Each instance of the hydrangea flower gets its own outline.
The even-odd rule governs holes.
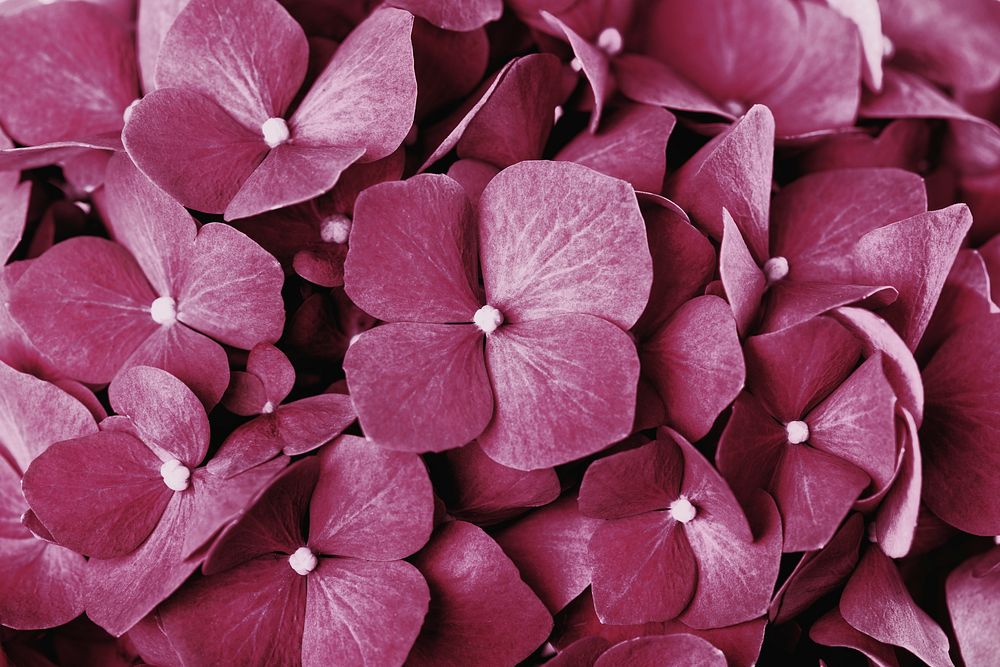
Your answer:
[[[460,185],[446,176],[421,175],[403,183],[375,185],[359,198],[345,272],[346,293],[366,312],[390,323],[363,333],[348,351],[344,369],[363,430],[377,443],[391,448],[419,451],[450,449],[477,438],[485,453],[501,464],[525,470],[548,467],[590,454],[630,434],[639,368],[634,345],[624,332],[640,315],[649,293],[651,270],[643,223],[633,191],[627,184],[567,162],[527,162],[505,169],[485,188],[475,215]],[[481,264],[484,288],[478,287]]]

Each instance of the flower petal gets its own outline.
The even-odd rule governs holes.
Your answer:
[[[627,98],[636,102],[683,111],[712,113],[730,117],[710,95],[693,83],[666,65],[647,56],[626,52],[613,61],[613,70],[622,93]]]
[[[638,448],[614,454],[594,461],[586,471],[579,492],[579,506],[582,513],[591,517],[613,520],[665,509],[679,496],[683,472],[683,460],[677,447],[668,440],[658,440]]]
[[[898,661],[894,649],[890,646],[882,643],[855,629],[843,619],[839,610],[834,608],[815,622],[810,629],[809,634],[810,639],[821,645],[828,646],[841,646],[851,648],[863,654],[874,667],[898,667]]]
[[[900,471],[889,492],[878,509],[874,523],[877,542],[882,550],[891,558],[902,558],[908,554],[913,542],[918,519],[922,490],[922,454],[916,424],[905,408],[900,408],[904,425],[902,462]]]
[[[267,400],[271,401],[273,406],[277,406],[290,394],[295,382],[295,370],[291,363],[282,351],[268,343],[258,343],[249,353],[246,366],[248,372],[259,378],[265,390]]]
[[[500,18],[503,8],[502,0],[463,0],[459,2],[444,4],[431,0],[391,0],[387,3],[391,6],[407,10],[440,28],[452,31],[468,32]]]
[[[785,429],[767,411],[759,399],[747,392],[743,392],[735,400],[730,417],[719,441],[715,457],[718,469],[742,503],[746,505],[756,490],[768,488],[775,470],[780,463],[781,455],[788,444]]]
[[[766,287],[766,280],[764,274],[755,261],[739,229],[728,211],[722,208],[723,230],[719,256],[719,272],[725,294],[732,308],[736,320],[738,333],[742,336],[747,335],[757,318]]]
[[[582,37],[570,26],[548,12],[544,10],[540,15],[552,28],[562,33],[572,50],[577,62],[592,91],[593,107],[589,128],[591,133],[596,132],[598,128],[605,102],[611,92],[612,86],[608,55],[602,50]]]
[[[1000,616],[1000,573],[994,572],[978,577],[976,571],[978,566],[995,558],[996,554],[987,553],[970,559],[961,565],[949,575],[946,584],[947,606],[962,659],[967,667],[989,667],[996,658],[996,646],[993,639],[1000,630],[998,623]]]
[[[644,637],[628,640],[612,647],[602,654],[594,664],[594,667],[655,667],[661,665],[670,665],[674,667],[726,667],[727,663],[726,657],[721,651],[705,640],[690,634],[675,634],[658,637]]]

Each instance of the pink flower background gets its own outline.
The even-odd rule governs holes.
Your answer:
[[[0,0],[0,666],[245,665],[724,667],[775,665],[997,667],[1000,658],[1000,144],[1000,1],[972,0]]]

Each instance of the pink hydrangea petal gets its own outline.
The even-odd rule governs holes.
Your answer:
[[[860,47],[855,27],[847,20],[834,11],[819,4],[800,5],[805,20],[800,35],[801,50],[791,69],[784,72],[777,85],[762,94],[759,101],[771,108],[774,112],[776,131],[779,136],[793,136],[853,125],[857,117],[861,93],[860,77],[861,63]]]
[[[644,309],[653,276],[643,220],[632,188],[626,183],[572,163],[534,161],[517,164],[502,171],[483,192],[479,207],[480,248],[487,302],[501,311],[507,321],[521,322],[562,313],[585,313],[609,320],[624,329],[634,324]],[[608,238],[615,238],[613,246],[607,243]]]
[[[758,517],[760,525],[749,526],[747,519],[728,486],[720,475],[697,449],[681,436],[667,428],[661,428],[656,438],[673,440],[680,448],[684,458],[684,472],[680,492],[694,502],[721,530],[728,531],[733,538],[751,542],[755,537],[760,541],[765,533],[769,541],[773,538],[773,523],[769,521],[763,526],[763,518],[770,518],[773,513],[769,510],[762,512],[763,516]],[[700,525],[689,523],[686,527],[691,538],[691,528],[699,528]],[[710,535],[706,534],[699,542],[710,539]],[[753,502],[754,507],[762,503]]]
[[[358,306],[375,317],[388,321],[469,322],[480,306],[475,239],[471,208],[461,186],[450,178],[439,175],[421,175],[403,182],[387,183],[371,187],[358,198],[350,240],[351,246],[345,264],[345,291]]]
[[[482,28],[459,32],[438,28],[425,21],[415,21],[413,31],[414,66],[418,84],[416,107],[416,117],[418,121],[432,116],[439,110],[447,109],[462,100],[477,87],[484,77],[489,63],[490,45],[486,30]]]
[[[189,263],[177,297],[178,320],[228,345],[248,349],[261,342],[271,342],[279,339],[284,323],[284,306],[280,292],[283,281],[283,273],[277,261],[247,236],[225,224],[209,223],[200,229],[189,258]]]
[[[440,451],[462,445],[478,436],[490,421],[494,403],[483,355],[482,332],[472,325],[441,325],[398,323],[383,325],[364,333],[349,348],[344,365],[352,398],[363,430],[375,442],[391,448],[412,451]]]
[[[419,632],[429,605],[428,586],[418,570],[406,562],[370,562],[345,558],[331,559],[322,557],[318,568],[309,575],[301,664],[311,667],[327,666],[332,655],[350,664],[402,664]]]
[[[146,0],[136,9],[136,46],[142,89],[148,93],[156,88],[155,79],[155,70],[162,43],[175,18],[190,0]]]
[[[597,460],[589,466],[584,476],[579,493],[579,508],[582,513],[592,517],[613,520],[665,509],[679,496],[683,470],[683,461],[679,450],[674,444],[666,440],[658,440],[638,448],[622,452]]]
[[[11,312],[34,344],[66,374],[81,381],[100,383],[109,382],[131,353],[159,327],[149,315],[149,307],[156,296],[132,257],[123,247],[105,240],[91,237],[78,237],[59,243],[34,261],[15,286],[11,295]],[[67,331],[66,325],[68,313],[72,314],[73,331]]]
[[[432,530],[433,507],[431,484],[422,461],[414,454],[384,450],[359,437],[343,436],[320,454],[320,473],[310,507],[310,524],[309,545],[313,550],[324,554],[384,561],[405,558],[425,545]]]
[[[67,139],[77,139],[122,129],[122,113],[137,95],[137,76],[132,41],[125,25],[106,11],[89,3],[57,3],[53,6],[37,7],[4,18],[0,26],[0,37],[7,46],[0,55],[0,69],[7,73],[0,85],[0,118],[7,133],[21,144],[34,145]]]
[[[1000,362],[995,342],[1000,334],[1000,315],[993,314],[966,325],[941,346],[924,370],[927,401],[925,418],[921,431],[924,459],[924,499],[930,509],[942,519],[964,531],[979,535],[994,535],[1000,532],[1000,495],[997,491],[996,466],[1000,464],[1000,450],[989,444],[995,442],[1000,424],[996,415],[997,397],[1000,393],[997,374],[982,372]]]
[[[582,73],[590,86],[593,97],[593,110],[590,121],[589,128],[592,133],[597,131],[601,118],[606,99],[610,95],[612,84],[608,55],[595,45],[589,42],[572,28],[557,17],[544,11],[540,14],[550,26],[562,33],[572,49],[575,58],[580,64]]]
[[[407,10],[437,26],[446,30],[466,32],[475,29],[500,18],[503,8],[502,0],[461,0],[457,2],[442,4],[438,2],[426,0],[389,0],[388,5]]]
[[[859,495],[869,485],[870,477],[856,466],[828,453],[803,445],[787,444],[770,485],[782,514],[784,530],[784,552],[810,551],[821,548],[827,544]]]
[[[977,577],[976,569],[996,558],[996,553],[988,553],[970,559],[961,565],[949,575],[946,584],[947,601],[950,618],[962,659],[967,667],[989,667],[996,659],[996,646],[993,639],[1000,630],[998,623],[1000,616],[1000,574],[993,572]]]
[[[905,408],[899,408],[905,425],[901,468],[890,490],[877,512],[874,524],[877,542],[882,550],[891,558],[902,558],[908,554],[913,543],[919,513],[922,490],[922,454],[916,424]]]
[[[738,333],[742,336],[747,335],[755,322],[766,287],[766,280],[764,274],[755,261],[736,223],[726,209],[722,209],[723,228],[722,241],[719,253],[719,272],[726,296],[732,308],[736,321]]]
[[[889,286],[878,287],[832,283],[787,281],[782,280],[769,286],[766,298],[765,312],[759,327],[761,333],[771,333],[795,326],[827,312],[847,305],[855,305],[865,308],[881,308],[894,302],[898,297],[897,289]]]
[[[946,279],[931,319],[915,354],[922,359],[928,359],[939,345],[961,327],[980,317],[998,310],[991,297],[992,287],[990,283],[991,276],[984,259],[984,254],[990,253],[992,249],[980,251],[964,248],[959,251]]]
[[[177,88],[199,93],[215,102],[239,123],[248,128],[258,127],[269,118],[283,116],[305,77],[308,58],[308,45],[301,27],[278,2],[271,0],[191,0],[176,17],[161,44],[156,66],[155,84],[159,88]],[[268,26],[266,33],[258,28]]]
[[[845,621],[838,609],[833,609],[816,621],[810,629],[809,636],[813,641],[826,646],[841,646],[851,648],[861,653],[876,667],[898,667],[899,663],[892,647],[880,642],[857,630]]]
[[[839,604],[839,610],[843,617],[852,627],[883,643],[905,648],[932,667],[952,667],[953,663],[948,655],[949,645],[948,638],[935,621],[914,603],[894,563],[875,546],[865,552],[857,568],[846,585]]]
[[[137,366],[119,374],[109,388],[109,399],[116,413],[128,416],[132,421],[141,440],[163,459],[174,458],[192,468],[200,464],[208,450],[210,432],[207,415],[199,400],[184,383],[165,371],[153,367]]]
[[[549,468],[530,471],[522,471],[507,467],[495,462],[487,456],[476,441],[462,447],[445,452],[444,457],[448,471],[447,485],[439,486],[438,493],[442,494],[450,514],[467,521],[481,525],[497,523],[522,513],[528,508],[546,505],[557,499],[561,489],[559,479],[554,470]],[[516,525],[525,525],[524,520]]]
[[[788,444],[785,430],[754,395],[744,392],[738,396],[734,403],[731,414],[720,439],[715,456],[717,467],[741,502],[746,503],[757,489],[768,488],[774,472],[779,464],[784,449]]]
[[[881,16],[878,0],[828,0],[828,5],[853,22],[857,29],[861,42],[863,62],[863,75],[865,84],[872,90],[877,92],[881,89],[883,72],[882,67],[882,62],[884,55],[884,46]]]
[[[802,558],[774,596],[769,611],[769,617],[775,624],[783,624],[798,616],[818,600],[841,584],[853,571],[858,560],[859,550],[864,532],[864,522],[860,514],[854,513],[840,527],[824,548],[804,554]]]
[[[230,663],[253,664],[297,664],[301,661],[306,611],[307,590],[310,582],[290,568],[285,556],[277,554],[259,558],[223,573],[192,581],[160,608],[163,627],[171,645],[184,664],[211,664]],[[205,628],[226,628],[224,633],[205,632]]]
[[[62,165],[67,180],[85,192],[96,190],[103,182],[103,167],[111,152],[123,150],[120,130],[74,140],[56,141],[34,146],[0,149],[0,171],[15,171],[31,169],[54,164]]]
[[[666,407],[667,422],[687,438],[697,440],[705,436],[720,413],[732,402],[743,387],[745,376],[744,362],[732,309],[722,299],[712,296],[702,296],[690,301],[679,309],[668,323],[641,346],[640,355],[644,374],[656,387]]]
[[[270,150],[264,159],[247,178],[225,209],[225,219],[230,220],[248,217],[314,198],[332,189],[342,173],[365,153],[362,147],[311,145],[292,141],[278,146]]]
[[[229,366],[226,353],[218,343],[184,325],[159,327],[135,350],[122,367],[151,366],[162,369],[179,379],[192,390],[206,408],[210,409],[218,403],[228,384]]]
[[[559,612],[590,584],[592,567],[588,555],[587,543],[601,522],[580,514],[575,497],[568,495],[554,503],[535,511],[502,529],[494,537],[518,568],[522,577],[553,614]]]
[[[31,191],[31,182],[20,183],[18,173],[11,173],[0,173],[0,261],[5,263],[19,243],[23,234]],[[0,145],[5,144],[5,138],[0,131]]]
[[[639,364],[633,343],[624,332],[606,321],[587,315],[565,315],[503,326],[486,339],[486,355],[494,396],[494,417],[480,437],[480,444],[487,455],[503,465],[523,470],[551,467],[598,451],[629,434],[634,416]],[[557,385],[550,382],[555,376],[561,379]]]
[[[666,146],[677,118],[662,108],[644,105],[629,105],[613,112],[605,118],[603,127],[596,134],[580,133],[556,154],[555,159],[575,162],[610,176],[627,181],[637,190],[659,192],[662,188],[666,165]]]
[[[134,106],[121,136],[129,155],[142,172],[161,188],[187,207],[210,213],[222,213],[269,151],[260,129],[241,125],[213,100],[195,91],[178,88],[163,88],[150,93]]]
[[[862,365],[808,415],[809,445],[852,463],[867,473],[878,489],[884,488],[893,477],[896,460],[896,445],[894,411],[895,398],[882,370],[882,357],[877,353],[866,359]]]
[[[414,563],[426,579],[431,593],[431,602],[425,622],[407,662],[415,666],[472,664],[493,665],[514,664],[528,657],[547,638],[552,626],[551,617],[533,591],[522,581],[516,568],[492,539],[479,528],[465,522],[451,522],[439,527],[428,546],[415,557]]]
[[[390,154],[398,148],[409,131],[413,121],[416,96],[416,81],[413,66],[413,52],[410,37],[414,18],[406,11],[388,8],[375,11],[348,35],[292,116],[290,124],[293,136],[301,137],[307,144],[364,148],[366,161],[378,160]]]
[[[315,248],[303,250],[296,253],[292,262],[295,273],[304,279],[314,284],[326,287],[338,287],[343,285],[343,266],[348,250],[346,245],[334,244],[325,244]]]
[[[703,147],[672,176],[668,186],[668,195],[687,211],[698,225],[716,239],[722,239],[724,230],[722,208],[727,209],[744,237],[751,252],[759,263],[770,258],[768,251],[768,223],[773,165],[774,141],[774,119],[768,107],[755,105],[729,128]]]
[[[580,639],[560,650],[558,654],[548,661],[549,667],[578,667],[586,665],[593,665],[597,658],[610,647],[610,642],[602,637],[591,636]]]
[[[57,443],[38,456],[24,473],[23,487],[25,495],[34,512],[60,544],[84,554],[104,558],[128,554],[144,541],[156,527],[174,493],[164,483],[159,472],[161,461],[140,440],[123,433],[103,432]]]
[[[604,624],[630,624],[668,620],[677,616],[686,608],[696,588],[698,567],[684,530],[667,512],[657,511],[602,523],[595,531],[589,542],[589,553],[593,568],[592,576],[594,601],[598,616]]]
[[[248,372],[253,374],[260,379],[266,391],[267,399],[275,406],[279,405],[290,393],[295,383],[295,369],[283,352],[271,344],[267,343],[258,343],[249,353],[246,366]]]
[[[226,409],[240,416],[253,416],[261,414],[262,409],[268,399],[262,381],[255,375],[245,372],[235,371],[230,374],[230,382],[226,392],[220,401]]]
[[[895,303],[882,311],[882,316],[898,330],[910,349],[915,349],[930,320],[933,310],[963,239],[971,226],[972,217],[967,205],[959,204],[940,210],[918,215],[867,233],[856,245],[852,259],[855,269],[855,278],[871,284],[888,284],[898,288],[899,296]]]
[[[783,424],[800,419],[849,376],[860,356],[861,345],[847,330],[831,318],[819,317],[792,328],[769,334],[755,336],[748,340],[745,348],[749,388]]]
[[[447,175],[461,184],[473,207],[478,207],[478,203],[483,191],[490,181],[501,171],[493,165],[474,159],[459,159],[449,167]]]
[[[676,634],[658,637],[644,637],[628,640],[612,647],[602,654],[594,664],[594,667],[654,667],[667,664],[678,667],[726,667],[727,663],[725,655],[706,640],[687,634]]]
[[[163,630],[161,616],[157,610],[142,619],[126,633],[125,638],[131,643],[142,658],[147,662],[165,667],[182,667],[181,660]]]
[[[629,99],[636,102],[683,111],[714,113],[727,117],[731,116],[710,95],[669,67],[650,57],[629,53],[622,55],[613,62],[613,70],[622,94]]]

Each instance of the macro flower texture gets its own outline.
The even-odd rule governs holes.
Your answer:
[[[0,0],[0,667],[541,667],[739,667],[768,666],[989,667],[1000,665],[1000,1],[979,0]]]

